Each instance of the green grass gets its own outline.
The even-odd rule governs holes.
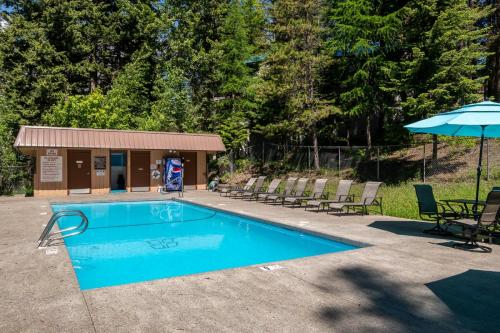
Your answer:
[[[415,191],[413,185],[420,182],[410,182],[397,185],[383,186],[379,193],[383,200],[384,215],[388,215],[398,217],[410,219],[419,219]],[[434,193],[437,200],[450,199],[475,199],[475,183],[468,183],[427,183],[433,186]],[[489,190],[494,186],[499,186],[500,182],[486,181],[482,181],[480,189],[480,199],[484,200]],[[354,184],[351,192],[359,199],[363,186],[363,184]],[[330,181],[328,191],[335,194],[336,185],[336,181]]]
[[[413,185],[421,183],[420,181],[401,183],[397,185],[383,185],[378,193],[383,199],[383,205],[384,215],[404,218],[409,219],[419,219],[418,213],[418,209],[415,192]],[[466,182],[443,182],[439,183],[433,182],[426,183],[433,186],[434,194],[437,200],[452,199],[475,199],[475,182],[468,181]],[[480,189],[480,200],[484,200],[487,194],[493,186],[500,186],[500,181],[482,181]],[[330,198],[334,196],[338,182],[338,178],[321,175],[316,178],[329,178],[326,190],[330,195]],[[351,194],[354,194],[356,199],[360,198],[364,185],[363,183],[355,183],[351,190]],[[305,174],[301,175],[294,174],[294,176],[303,176],[314,180],[315,176]],[[312,189],[313,180],[308,184],[308,190]],[[269,182],[275,176],[269,175],[267,181]],[[279,190],[283,189],[285,181],[283,180]],[[376,213],[378,208],[374,208],[373,212]]]

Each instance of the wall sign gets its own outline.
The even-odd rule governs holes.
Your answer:
[[[105,170],[99,170],[101,169],[97,170],[96,171],[96,176],[105,176]]]
[[[106,168],[106,157],[104,156],[98,156],[94,157],[94,169],[97,170],[105,170]]]
[[[62,156],[41,156],[40,167],[40,182],[63,182],[63,171],[62,173],[63,167]]]
[[[49,156],[57,156],[58,154],[58,150],[56,149],[47,149],[46,151],[46,155]]]

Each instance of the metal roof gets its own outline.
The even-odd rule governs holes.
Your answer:
[[[100,148],[117,149],[162,150],[170,149],[174,150],[195,151],[205,151],[216,152],[225,150],[224,145],[219,135],[209,134],[176,133],[168,132],[155,132],[124,130],[97,129],[77,128],[69,128],[34,126],[22,126],[13,145],[17,148],[34,148],[38,147],[59,148]]]

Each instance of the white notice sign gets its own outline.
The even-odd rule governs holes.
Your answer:
[[[43,182],[63,182],[62,166],[63,166],[62,160],[62,156],[41,156],[40,171],[40,176],[41,174],[40,181]]]

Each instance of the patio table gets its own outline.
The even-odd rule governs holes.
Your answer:
[[[466,215],[465,217],[477,217],[472,213],[475,211],[474,206],[476,205],[480,206],[484,206],[487,202],[481,200],[477,201],[472,199],[446,199],[444,200],[440,200],[445,203],[446,203],[449,208],[454,211],[453,207],[450,205],[455,204],[457,204],[462,206],[464,210]]]

